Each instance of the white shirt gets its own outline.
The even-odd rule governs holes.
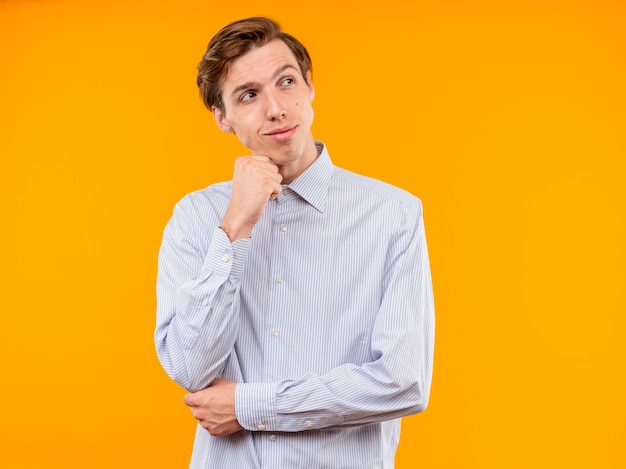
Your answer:
[[[396,187],[334,167],[324,145],[316,141],[321,153],[317,160],[274,200],[269,202],[251,237],[231,243],[219,226],[230,198],[231,183],[220,183],[187,195],[177,205],[165,231],[159,257],[155,342],[159,359],[167,373],[186,390],[195,391],[208,386],[217,376],[236,382],[236,415],[244,430],[226,437],[213,437],[198,425],[190,468],[392,468],[399,437],[400,417],[422,411],[427,407],[431,382],[434,339],[434,306],[421,203],[416,197]]]

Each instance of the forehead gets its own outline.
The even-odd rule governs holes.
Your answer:
[[[299,74],[300,71],[298,63],[293,53],[283,41],[276,39],[263,46],[255,48],[233,61],[230,65],[223,82],[223,88],[224,94],[233,89],[246,83],[252,82],[262,84],[263,82],[272,80],[272,74],[278,69],[286,65],[290,65],[294,67]]]

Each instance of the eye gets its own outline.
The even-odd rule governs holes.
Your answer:
[[[241,96],[240,101],[244,102],[249,101],[255,97],[256,97],[256,93],[252,91],[247,91]]]
[[[285,78],[281,83],[282,86],[289,86],[295,83],[295,80],[292,78]]]

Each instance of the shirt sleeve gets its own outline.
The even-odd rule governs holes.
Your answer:
[[[408,217],[390,251],[383,296],[371,336],[371,349],[372,361],[359,365],[348,363],[339,366],[322,375],[309,373],[296,380],[262,383],[238,383],[236,389],[236,411],[238,420],[244,428],[254,431],[286,431],[290,432],[375,423],[421,412],[427,407],[431,387],[434,346],[434,304],[429,261],[420,203],[416,217]]]
[[[217,377],[224,367],[233,347],[237,335],[240,283],[250,244],[250,239],[243,239],[231,244],[227,236],[217,225],[217,217],[211,233],[201,233],[198,222],[199,216],[192,206],[183,199],[176,207],[172,216],[165,229],[159,254],[157,284],[157,320],[155,332],[155,344],[158,358],[168,375],[185,389],[195,391],[205,388]]]

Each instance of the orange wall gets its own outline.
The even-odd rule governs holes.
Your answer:
[[[0,468],[186,468],[195,424],[178,389],[161,370],[153,350],[156,256],[163,228],[176,201],[186,193],[230,177],[233,158],[243,151],[234,137],[220,133],[196,96],[195,68],[211,35],[228,21],[258,13],[273,16],[308,45],[314,61],[316,136],[326,141],[337,164],[403,186],[424,201],[437,307],[436,363],[431,405],[424,415],[407,418],[397,459],[397,468],[625,468],[626,404],[626,295],[626,189],[626,8],[621,0],[466,1],[296,2],[244,0],[216,5],[210,1],[2,0],[0,4],[0,357]]]

